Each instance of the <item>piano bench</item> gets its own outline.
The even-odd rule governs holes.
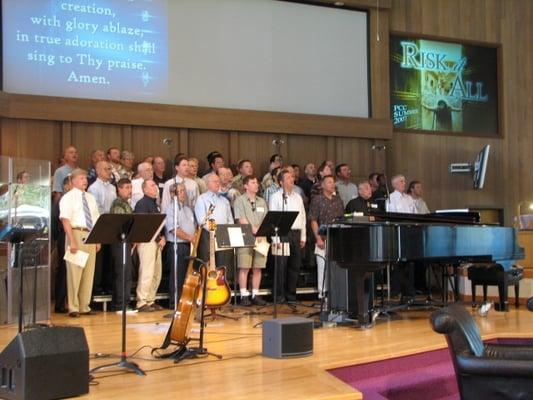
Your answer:
[[[496,304],[495,309],[499,311],[508,311],[508,286],[514,286],[515,290],[515,307],[519,308],[519,283],[523,276],[523,268],[515,266],[506,271],[501,264],[493,263],[478,263],[469,265],[468,272],[468,277],[471,281],[472,297],[472,301],[473,307],[476,303],[476,286],[483,285],[483,301],[487,301],[487,286],[498,286],[499,296],[499,303]]]

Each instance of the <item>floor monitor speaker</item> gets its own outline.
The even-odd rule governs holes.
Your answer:
[[[267,357],[276,358],[296,357],[310,355],[313,353],[313,320],[299,317],[287,318],[267,320],[263,322],[262,341],[262,354]]]
[[[45,327],[26,331],[19,333],[5,348],[0,354],[0,398],[14,400],[47,400],[71,397],[89,393],[89,350],[83,329],[78,327]]]

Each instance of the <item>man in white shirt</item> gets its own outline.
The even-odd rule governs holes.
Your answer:
[[[296,292],[301,263],[301,251],[304,247],[306,242],[306,214],[302,198],[299,194],[294,191],[294,176],[289,170],[283,169],[280,174],[280,183],[281,189],[274,193],[269,200],[269,210],[274,211],[297,211],[298,215],[291,227],[288,237],[282,238],[282,242],[289,242],[289,256],[282,255],[278,263],[277,280],[277,297],[280,302],[286,301],[290,303],[296,302]]]
[[[93,195],[97,203],[100,214],[109,213],[112,204],[116,197],[116,187],[110,182],[112,174],[112,167],[110,162],[106,161],[99,161],[96,165],[97,180],[89,186],[87,191]],[[95,271],[93,285],[93,295],[100,295],[113,290],[113,277],[111,265],[111,261],[112,257],[111,252],[111,247],[108,245],[103,245],[100,252],[96,255]]]
[[[193,157],[189,157],[188,162],[189,160],[189,178],[190,178],[196,182],[198,186],[200,194],[206,193],[207,189],[205,180],[199,177],[198,174],[199,162],[197,158]]]
[[[391,180],[392,187],[394,188],[394,192],[390,194],[390,196],[386,203],[387,209],[388,212],[409,213],[416,213],[415,204],[412,197],[405,193],[406,185],[406,178],[402,175],[395,175]]]
[[[423,198],[423,188],[421,182],[416,180],[410,182],[408,192],[414,201],[416,213],[419,214],[428,214],[431,212],[428,208],[426,203]]]
[[[174,184],[183,183],[185,186],[187,197],[187,205],[192,209],[194,209],[195,202],[199,196],[199,188],[197,183],[193,180],[189,178],[189,162],[187,156],[179,156],[174,161],[174,166],[176,174],[174,177],[166,181],[163,188],[163,192],[161,200],[161,209],[165,211],[170,203],[171,203],[170,186]]]
[[[393,298],[399,296],[401,291],[403,300],[410,301],[415,298],[414,275],[414,264],[411,262],[400,262],[397,267],[392,270],[390,288],[391,286],[391,295]],[[386,203],[388,212],[411,213],[416,213],[415,204],[411,196],[405,193],[406,185],[406,178],[402,175],[396,175],[391,180],[391,184],[394,189]]]
[[[96,201],[90,193],[86,193],[87,183],[87,171],[80,169],[76,169],[71,172],[72,189],[63,196],[60,201],[60,217],[65,231],[67,247],[66,251],[73,256],[80,250],[89,255],[84,265],[79,265],[67,260],[67,277],[68,309],[70,318],[93,314],[89,306],[91,299],[96,254],[101,245],[85,244],[84,242],[100,215]]]
[[[153,168],[151,163],[143,162],[138,165],[137,169],[138,173],[138,177],[131,181],[132,187],[131,205],[134,210],[136,204],[140,199],[144,197],[144,193],[142,187],[143,182],[146,180],[153,180]]]

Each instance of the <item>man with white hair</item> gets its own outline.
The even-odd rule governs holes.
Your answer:
[[[411,213],[416,213],[416,209],[415,204],[411,196],[405,193],[406,187],[406,178],[402,175],[395,175],[391,180],[392,187],[394,188],[394,192],[390,194],[390,196],[386,204],[386,208],[388,212]]]
[[[144,195],[142,188],[142,185],[145,180],[153,180],[153,170],[152,163],[144,162],[139,164],[137,168],[138,174],[138,178],[131,180],[132,188],[131,205],[134,209],[136,204]]]
[[[411,262],[400,262],[397,267],[392,270],[390,286],[391,294],[394,299],[401,294],[404,301],[408,302],[413,300],[415,296],[414,277],[414,264]],[[402,175],[396,175],[391,179],[391,183],[394,189],[386,203],[387,211],[390,212],[409,213],[413,214],[416,213],[416,207],[412,197],[405,193],[406,185],[406,178]]]

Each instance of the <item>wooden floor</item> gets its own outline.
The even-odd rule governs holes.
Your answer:
[[[221,319],[208,323],[206,330],[206,345],[209,351],[221,354],[223,359],[208,358],[189,360],[176,364],[168,360],[161,361],[152,359],[149,348],[160,345],[168,328],[169,320],[163,317],[163,312],[128,315],[127,338],[127,349],[129,354],[146,345],[133,359],[148,373],[144,378],[117,370],[97,373],[89,395],[81,398],[102,399],[120,398],[149,400],[176,398],[187,399],[219,398],[230,399],[362,399],[362,394],[327,373],[327,369],[415,353],[445,347],[443,337],[432,332],[428,320],[430,312],[424,311],[403,312],[396,320],[380,321],[373,329],[361,330],[348,327],[321,328],[314,330],[314,355],[306,357],[278,360],[261,357],[261,328],[254,328],[255,324],[271,315],[244,316],[238,321]],[[51,322],[56,325],[81,325],[85,330],[91,354],[90,367],[116,361],[112,358],[95,358],[96,353],[116,355],[120,350],[121,325],[119,314],[108,312],[76,319],[54,314]],[[523,309],[506,313],[490,312],[487,318],[476,317],[484,337],[533,337],[533,314]],[[16,334],[16,326],[0,327],[0,348],[4,347]],[[298,312],[302,315],[315,310],[308,307],[299,307]],[[280,308],[285,316],[294,315],[286,305]],[[193,329],[197,332],[198,324]]]

